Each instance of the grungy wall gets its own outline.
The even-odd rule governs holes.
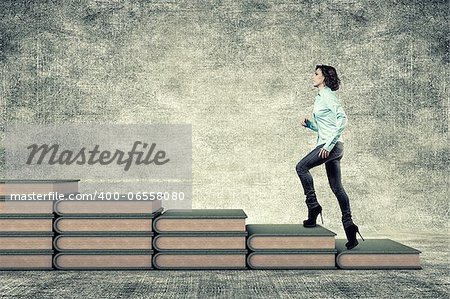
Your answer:
[[[446,230],[449,210],[448,79],[449,50],[448,1],[343,1],[272,1],[256,0],[234,1],[15,1],[0,2],[0,55],[2,123],[17,121],[40,123],[74,122],[157,123],[191,123],[193,130],[193,208],[243,208],[249,216],[247,223],[298,223],[307,216],[303,192],[295,170],[296,163],[314,147],[316,135],[300,126],[301,118],[311,115],[315,93],[310,77],[316,64],[329,64],[335,66],[343,82],[338,94],[349,119],[349,125],[344,133],[345,151],[342,163],[343,184],[350,197],[354,220],[362,231],[393,230]],[[324,209],[325,225],[342,233],[338,204],[328,185],[324,166],[312,170],[319,201]]]

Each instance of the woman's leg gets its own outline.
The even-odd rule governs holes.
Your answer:
[[[332,150],[329,155],[325,160],[318,155],[323,145],[319,145],[303,158],[296,166],[296,170],[302,184],[306,198],[306,202],[308,209],[312,209],[319,206],[315,192],[314,186],[313,179],[309,171],[312,168],[332,160],[339,158],[341,153],[336,146]]]
[[[338,201],[342,214],[342,221],[344,228],[351,226],[353,224],[350,207],[349,199],[342,185],[341,179],[341,175],[340,162],[342,155],[337,159],[332,160],[325,163],[326,170],[328,179],[330,186]],[[343,155],[343,147],[342,149],[342,153]]]

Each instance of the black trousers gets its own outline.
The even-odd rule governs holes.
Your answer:
[[[319,155],[320,150],[324,145],[319,145],[303,158],[296,166],[296,170],[302,184],[306,198],[306,203],[309,210],[319,205],[315,192],[313,178],[310,173],[310,169],[325,163],[326,172],[330,186],[339,203],[342,214],[342,222],[345,228],[353,224],[350,207],[349,199],[342,185],[341,178],[340,160],[343,156],[344,147],[342,142],[338,141],[333,148],[326,159],[321,158]]]

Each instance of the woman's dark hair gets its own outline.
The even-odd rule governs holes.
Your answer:
[[[339,89],[340,80],[338,77],[336,69],[334,67],[326,65],[316,65],[316,70],[320,68],[325,78],[324,81],[325,81],[325,85],[329,87],[331,90],[335,91]]]

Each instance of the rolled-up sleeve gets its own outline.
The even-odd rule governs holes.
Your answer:
[[[308,128],[316,132],[318,132],[318,128],[315,120],[314,119],[314,118],[310,120],[308,120],[306,124]]]

